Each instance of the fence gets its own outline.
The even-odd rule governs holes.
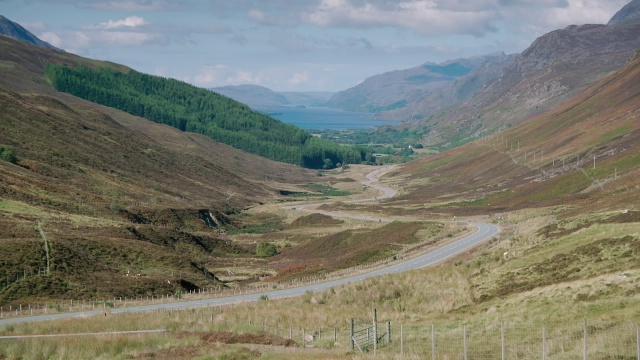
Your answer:
[[[542,359],[640,359],[640,327],[630,323],[588,323],[581,324],[506,324],[487,325],[481,324],[461,326],[444,324],[423,327],[417,326],[406,326],[401,328],[398,344],[392,342],[389,351],[406,355],[417,355],[422,359]]]
[[[373,321],[357,321],[352,328],[349,320],[333,326],[320,326],[316,324],[271,324],[242,316],[250,314],[249,308],[240,312],[233,308],[256,306],[249,304],[232,304],[223,306],[175,310],[167,309],[150,311],[161,328],[163,323],[172,324],[188,324],[189,331],[206,332],[266,333],[294,341],[299,349],[307,348],[344,354],[348,352],[360,353],[360,349],[351,347],[354,333],[359,330],[369,331],[368,339],[379,338],[377,346],[369,345],[362,348],[361,358],[402,358],[436,360],[445,359],[478,360],[512,359],[525,360],[531,359],[552,360],[592,360],[599,359],[640,360],[640,325],[628,322],[602,322],[588,321],[572,323],[487,323],[457,324],[447,323],[416,325],[406,325],[385,321],[376,322],[377,332],[373,327]],[[113,315],[120,317],[134,317],[138,322],[140,314],[125,314]]]
[[[285,332],[282,327],[262,325],[261,327],[254,326],[253,330],[273,333],[280,328],[280,336],[292,339],[301,346],[360,352],[360,346],[351,347],[354,336],[358,339],[364,353],[362,356],[425,359],[429,360],[448,359],[478,360],[513,359],[525,360],[530,359],[555,360],[629,359],[640,360],[640,325],[629,323],[585,322],[583,323],[538,324],[520,323],[474,324],[394,325],[386,321],[386,327],[379,326],[383,333],[378,335],[378,346],[374,346],[374,328],[370,322],[359,322],[351,329],[343,327],[304,329],[289,326]],[[252,330],[243,327],[243,331]]]

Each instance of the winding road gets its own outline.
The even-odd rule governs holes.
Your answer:
[[[388,267],[345,278],[288,289],[275,290],[258,293],[217,298],[156,304],[141,306],[110,309],[111,314],[143,312],[174,309],[182,309],[198,307],[226,305],[236,303],[257,301],[265,295],[270,299],[279,299],[293,297],[302,295],[309,291],[321,291],[349,283],[361,281],[367,278],[406,271],[432,265],[465,251],[493,237],[501,230],[493,224],[473,223],[477,230],[472,234],[428,253]],[[98,310],[82,312],[50,314],[15,318],[1,319],[0,325],[12,324],[68,318],[77,318],[102,315],[103,311]],[[383,192],[381,196],[374,198],[348,201],[352,203],[373,201],[392,197],[396,193],[393,189],[375,184],[380,174],[390,168],[384,167],[367,174],[367,181],[362,183]],[[289,209],[318,212],[309,208],[329,203],[319,203],[294,206],[288,206]],[[366,220],[379,221],[383,219],[354,215],[330,213],[335,217],[347,217]]]

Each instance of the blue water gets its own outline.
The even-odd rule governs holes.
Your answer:
[[[383,120],[373,119],[374,114],[368,113],[353,112],[336,109],[319,107],[277,107],[259,107],[256,110],[271,116],[274,118],[286,123],[292,124],[304,129],[326,129],[341,130],[371,128],[384,125],[399,125],[400,121]]]

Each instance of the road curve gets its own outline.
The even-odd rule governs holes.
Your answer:
[[[270,299],[279,299],[298,296],[302,295],[309,291],[316,292],[353,282],[357,282],[373,277],[416,269],[432,265],[472,248],[498,234],[500,228],[491,224],[473,223],[477,230],[472,234],[428,253],[388,267],[345,278],[288,289],[276,290],[250,294],[208,299],[155,304],[142,306],[110,309],[111,314],[146,312],[161,310],[182,309],[198,307],[228,305],[228,304],[257,301],[265,295]],[[17,318],[1,319],[0,325],[12,324],[68,318],[78,318],[101,315],[103,311],[89,311],[85,312],[50,314]],[[378,174],[386,169],[382,168],[367,175],[368,180],[365,184],[381,191],[385,194],[377,198],[392,197],[396,192],[392,189],[373,184],[377,179]],[[287,208],[311,211],[307,207],[316,206],[320,204],[309,204],[301,206],[291,206]],[[357,202],[371,201],[376,199],[364,199]]]

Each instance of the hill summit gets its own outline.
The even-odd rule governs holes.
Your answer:
[[[12,21],[1,15],[0,16],[0,34],[10,37],[14,39],[29,43],[36,46],[51,49],[58,51],[64,51],[40,39],[20,25]]]
[[[625,6],[613,16],[610,20],[607,25],[623,25],[639,23],[640,21],[640,0],[633,0]]]

